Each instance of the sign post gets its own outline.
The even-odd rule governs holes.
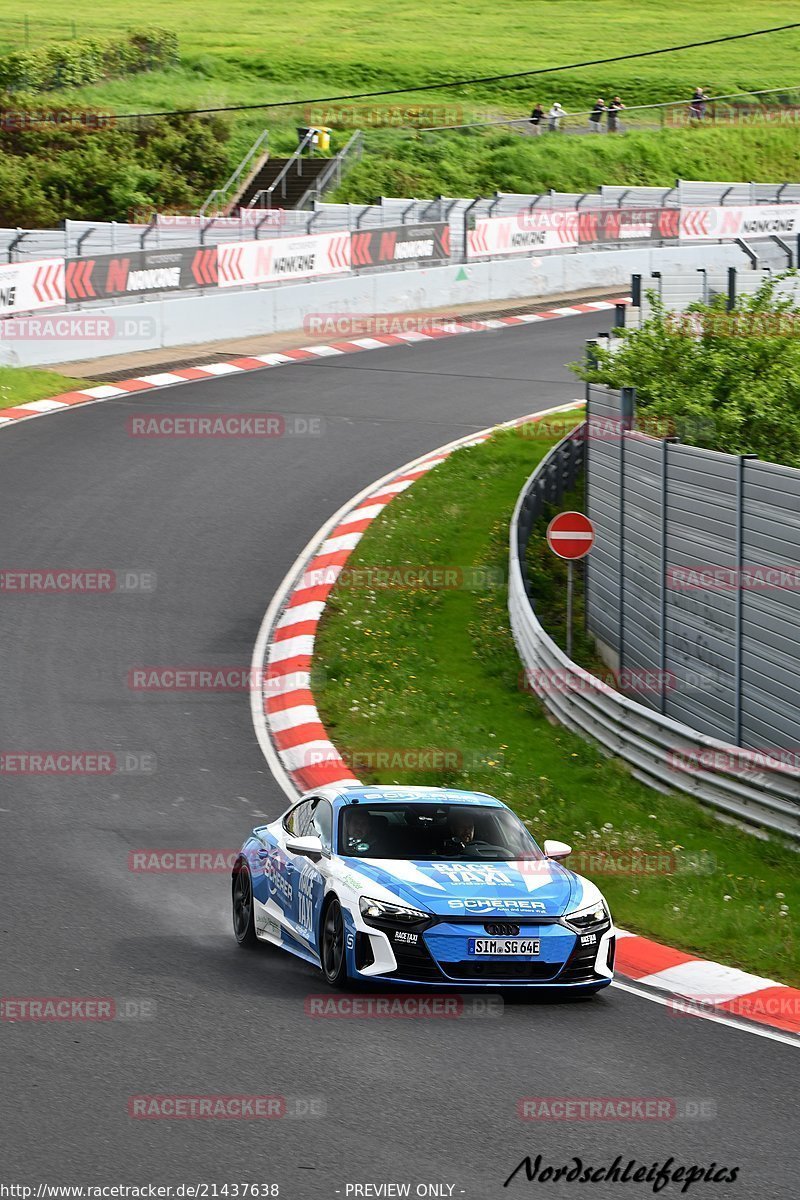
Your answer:
[[[574,562],[586,556],[591,549],[595,539],[595,532],[592,522],[584,514],[570,511],[559,514],[548,525],[546,536],[551,551],[568,563],[566,610],[566,653],[568,658],[572,658],[573,628],[574,576]]]

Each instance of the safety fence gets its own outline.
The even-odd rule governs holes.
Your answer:
[[[0,265],[0,315],[12,315],[71,304],[147,295],[177,293],[189,290],[241,287],[337,275],[368,268],[441,263],[449,261],[449,229],[445,223],[426,226],[395,226],[353,233],[339,232],[268,241],[231,242],[215,246],[141,250],[112,254],[37,260]]]
[[[317,205],[310,214],[271,212],[233,218],[156,218],[145,227],[66,222],[62,231],[0,231],[9,264],[0,267],[0,316],[133,296],[164,295],[191,290],[267,285],[350,272],[576,252],[589,247],[612,250],[641,246],[734,241],[746,246],[745,238],[782,241],[800,232],[800,184],[710,184],[680,181],[674,188],[605,188],[587,195],[551,193],[544,195],[498,194],[493,198],[421,201],[386,198],[377,206]]]
[[[552,449],[528,480],[518,500],[511,523],[508,604],[512,630],[529,689],[537,695],[549,713],[565,726],[599,743],[606,752],[617,755],[629,765],[633,775],[655,789],[682,791],[742,822],[800,839],[800,769],[779,755],[750,751],[713,737],[623,694],[572,661],[546,632],[537,617],[526,576],[525,549],[544,498],[555,504],[571,484],[578,455],[575,442],[583,443],[590,463],[593,441],[583,425]],[[596,542],[588,558],[591,564],[605,545],[612,523],[600,516]],[[637,597],[624,592],[628,620],[635,625]],[[615,613],[615,594],[603,596],[603,610]]]

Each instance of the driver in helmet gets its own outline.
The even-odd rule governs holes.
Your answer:
[[[345,826],[344,853],[348,855],[365,855],[377,848],[375,826],[370,814],[362,809],[356,807],[347,813]]]

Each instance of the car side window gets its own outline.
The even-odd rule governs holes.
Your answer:
[[[283,825],[284,829],[289,835],[297,837],[307,836],[311,831],[313,802],[309,800],[300,803],[290,810],[284,818]]]
[[[330,804],[326,799],[322,798],[314,803],[313,818],[314,831],[320,839],[323,848],[330,851],[332,847],[332,809]]]

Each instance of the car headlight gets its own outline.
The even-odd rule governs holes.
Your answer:
[[[367,923],[377,925],[385,923],[408,925],[418,924],[430,919],[431,914],[412,907],[399,905],[365,897],[360,897],[359,904],[361,913]]]
[[[572,913],[567,914],[564,919],[569,926],[582,933],[590,932],[606,926],[611,920],[608,908],[604,901],[600,900],[589,906],[580,909]]]

